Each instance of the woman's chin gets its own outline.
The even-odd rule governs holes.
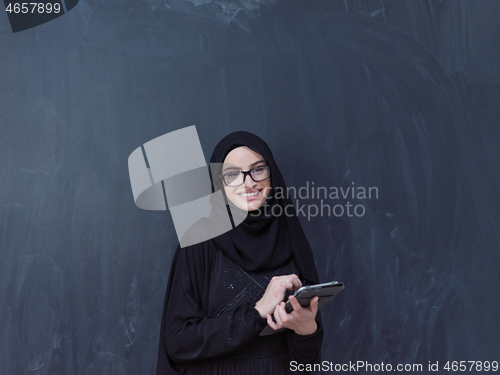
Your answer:
[[[246,211],[253,212],[258,211],[263,205],[264,202],[250,202],[252,203],[248,205],[248,210]]]

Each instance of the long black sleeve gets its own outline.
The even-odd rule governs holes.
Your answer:
[[[182,248],[178,248],[172,263],[164,310],[163,333],[164,343],[166,352],[172,361],[178,363],[218,356],[237,349],[259,334],[262,327],[266,324],[252,304],[246,303],[224,314],[209,316],[207,311],[202,311],[201,306],[207,306],[206,300],[208,296],[208,281],[210,270],[212,266],[211,258],[212,250],[206,243]]]
[[[290,357],[291,361],[295,361],[302,364],[312,364],[321,362],[321,347],[324,334],[319,311],[318,311],[316,319],[317,329],[313,334],[302,336],[297,334],[293,331],[289,329],[288,336],[288,342],[290,353]]]
[[[250,272],[244,270],[227,257],[209,240],[199,244],[183,248],[178,247],[172,261],[165,299],[160,336],[160,345],[158,358],[157,375],[176,375],[185,371],[210,373],[210,369],[203,367],[216,363],[223,366],[235,358],[244,359],[238,366],[255,366],[255,372],[271,373],[267,365],[279,370],[289,366],[285,362],[292,358],[300,363],[313,363],[320,358],[320,351],[323,334],[321,323],[314,334],[306,336],[296,335],[293,331],[280,333],[265,338],[258,335],[267,322],[254,307],[255,303],[262,295],[273,275],[297,273],[293,260],[274,270]],[[281,360],[285,354],[287,359]]]

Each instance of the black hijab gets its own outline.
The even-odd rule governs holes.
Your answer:
[[[248,216],[238,225],[231,230],[213,239],[218,247],[231,259],[246,270],[252,271],[276,268],[293,256],[294,260],[301,276],[317,284],[319,280],[311,248],[303,231],[292,202],[287,193],[287,187],[285,183],[271,151],[266,143],[259,137],[251,133],[243,131],[237,131],[226,136],[216,146],[210,160],[218,168],[211,168],[212,192],[220,190],[224,193],[223,183],[220,178],[222,165],[228,153],[237,147],[245,146],[264,157],[271,170],[271,184],[272,188],[266,201],[267,208],[248,212]],[[226,207],[230,216],[238,209],[226,197],[226,201],[232,208]]]

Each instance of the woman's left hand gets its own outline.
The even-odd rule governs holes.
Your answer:
[[[282,328],[289,328],[299,335],[310,335],[317,331],[317,324],[315,319],[318,308],[318,298],[317,296],[311,299],[309,307],[302,307],[294,296],[290,296],[289,299],[293,308],[292,312],[288,314],[285,309],[285,302],[282,302],[276,306],[274,313],[275,323],[269,313],[267,316],[267,322],[269,326],[275,330]]]

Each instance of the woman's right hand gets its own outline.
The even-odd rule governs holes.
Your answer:
[[[254,307],[260,314],[262,318],[266,318],[267,314],[272,314],[277,305],[284,300],[286,290],[296,291],[303,285],[296,274],[289,274],[291,275],[275,276],[273,277],[268,285],[264,294],[260,300],[256,303]]]

